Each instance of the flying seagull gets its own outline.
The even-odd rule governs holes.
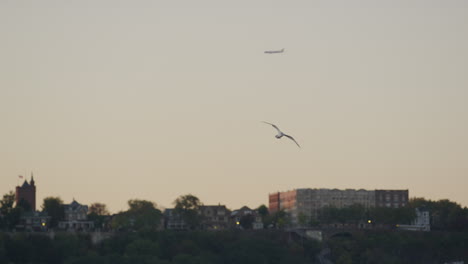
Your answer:
[[[272,54],[283,53],[285,49],[284,48],[280,50],[269,50],[263,52],[266,54]]]
[[[276,125],[263,121],[262,122],[270,125],[274,127],[278,132],[278,134],[274,136],[278,139],[282,138],[284,136],[294,141],[299,148],[300,148],[300,146],[293,137],[283,133]]]

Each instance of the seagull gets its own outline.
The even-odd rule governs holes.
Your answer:
[[[300,146],[292,136],[285,134],[281,131],[280,130],[276,125],[263,121],[262,122],[270,125],[274,127],[278,132],[278,134],[274,136],[278,139],[282,138],[284,136],[294,141],[299,148],[300,148]]]

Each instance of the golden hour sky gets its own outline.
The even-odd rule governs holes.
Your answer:
[[[155,0],[98,0],[38,1],[0,0],[0,196],[13,189],[19,182],[18,175],[30,176],[32,170],[37,184],[37,208],[46,196],[59,196],[68,204],[74,198],[81,203],[103,202],[113,213],[127,208],[127,200],[136,198],[154,201],[161,207],[170,207],[179,195],[193,193],[205,204],[224,204],[232,210],[244,205],[255,207],[268,202],[268,193],[299,188],[324,188],[409,189],[409,196],[451,200],[468,206],[468,2],[463,0],[353,0],[228,1],[212,0],[183,1]],[[302,149],[286,138],[276,140],[276,130],[260,121],[272,122],[297,139]],[[263,51],[285,48],[285,53],[268,55]]]

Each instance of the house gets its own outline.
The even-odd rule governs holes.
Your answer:
[[[22,213],[19,224],[15,225],[17,230],[32,231],[46,231],[48,230],[49,222],[51,218],[46,212],[32,211],[28,211]]]
[[[201,222],[201,229],[208,230],[220,230],[229,228],[230,224],[230,210],[225,207],[227,206],[221,205],[211,205],[207,206],[200,206],[199,211],[199,215],[200,213],[202,219]]]
[[[233,225],[237,228],[243,229],[246,227],[250,228],[255,230],[264,228],[263,223],[261,216],[258,212],[257,210],[250,209],[249,207],[245,206],[242,207],[242,208],[232,211],[231,216],[230,215],[232,225]],[[243,225],[243,221],[247,221],[247,223]]]
[[[64,205],[65,221],[60,221],[58,225],[60,229],[63,229],[71,231],[85,231],[90,230],[94,228],[94,221],[88,221],[87,219],[88,205],[83,205],[74,200],[71,204]]]
[[[188,227],[184,220],[182,219],[181,215],[176,213],[174,209],[165,209],[163,214],[164,222],[164,227],[165,229],[176,230],[186,230],[189,228]]]
[[[430,231],[430,216],[429,211],[424,209],[418,208],[415,209],[416,213],[416,217],[410,225],[397,225],[397,228],[401,230],[418,231]]]

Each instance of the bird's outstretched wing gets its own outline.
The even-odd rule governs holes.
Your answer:
[[[280,133],[282,133],[277,126],[271,123],[270,123],[263,121],[261,122],[268,124],[272,126]]]
[[[291,136],[284,134],[285,137],[287,137],[295,142],[298,147],[301,148],[300,146],[295,139]]]

